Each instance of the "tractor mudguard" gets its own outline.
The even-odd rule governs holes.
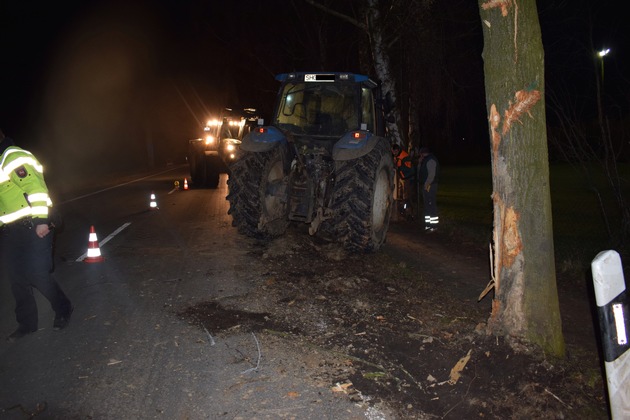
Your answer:
[[[375,145],[380,141],[385,139],[379,136],[374,135],[367,131],[352,131],[347,133],[334,145],[332,155],[333,159],[342,161],[354,159],[364,156],[374,149]]]
[[[263,127],[258,127],[244,137],[240,146],[242,150],[250,152],[265,152],[270,150],[280,142],[287,142],[286,138],[280,130],[272,126],[265,126]]]

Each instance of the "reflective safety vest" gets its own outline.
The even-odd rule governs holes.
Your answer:
[[[403,150],[401,150],[398,156],[394,157],[397,169],[402,180],[403,179],[414,179],[415,171],[412,164],[411,158],[407,152]]]
[[[43,224],[48,223],[49,208],[52,204],[43,175],[43,168],[32,153],[15,146],[9,146],[0,157],[0,226],[7,224],[26,217],[31,217],[35,220],[35,224]]]

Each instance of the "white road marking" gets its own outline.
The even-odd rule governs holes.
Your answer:
[[[129,226],[132,222],[127,222],[121,226],[104,239],[103,240],[99,242],[99,248],[102,248],[105,244],[119,233]],[[80,262],[84,260],[87,256],[87,250],[86,253],[85,253],[76,259],[76,262]]]
[[[140,178],[120,184],[116,185],[97,191],[93,192],[77,197],[70,199],[60,203],[56,203],[56,205],[60,205],[72,202],[104,192],[130,184],[149,178],[168,172],[178,169],[178,168],[173,168],[160,172],[153,174]]]

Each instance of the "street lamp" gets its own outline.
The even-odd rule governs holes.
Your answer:
[[[602,103],[602,99],[601,95],[604,87],[604,57],[610,53],[610,48],[604,48],[597,53],[601,66],[601,85],[599,78],[596,77],[596,89],[597,103],[599,123],[602,141],[606,136],[604,121],[604,111]]]
[[[602,85],[604,81],[604,58],[610,51],[609,47],[601,50],[597,53],[600,59],[601,65],[601,73]]]

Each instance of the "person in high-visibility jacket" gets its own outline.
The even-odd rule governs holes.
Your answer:
[[[399,191],[400,195],[397,195],[397,199],[401,200],[404,204],[404,208],[400,210],[403,215],[408,218],[413,218],[415,213],[415,190],[414,186],[416,181],[416,169],[413,163],[412,157],[395,142],[392,146],[392,151],[394,158],[399,185],[402,187]]]
[[[38,330],[38,310],[32,288],[36,288],[50,303],[55,313],[53,328],[57,330],[65,328],[68,324],[74,307],[51,274],[53,265],[52,254],[53,235],[50,230],[49,210],[52,204],[43,175],[43,168],[33,154],[14,145],[13,141],[0,131],[0,253],[2,261],[2,275],[9,280],[12,292],[16,302],[15,311],[18,328],[6,338],[11,342]]]

